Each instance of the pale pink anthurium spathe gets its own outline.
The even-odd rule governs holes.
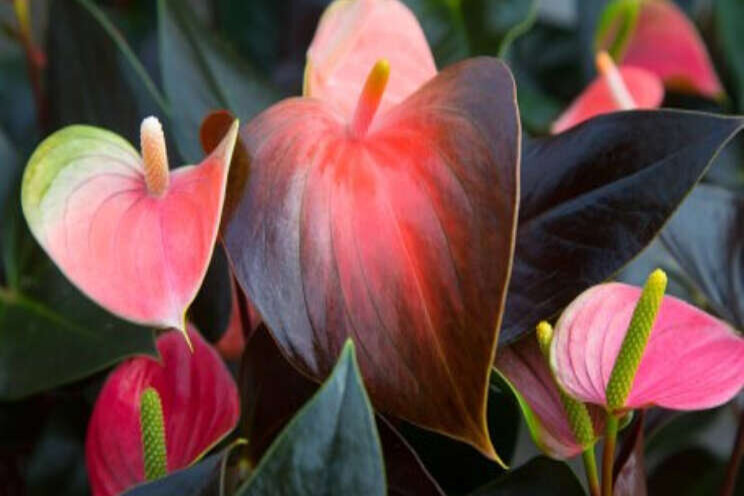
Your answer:
[[[84,293],[107,310],[125,319],[142,324],[165,328],[174,327],[185,333],[185,312],[201,285],[215,244],[224,200],[228,170],[238,130],[237,120],[219,146],[198,165],[182,167],[169,172],[163,130],[156,118],[144,119],[141,130],[141,155],[125,140],[112,132],[89,126],[73,125],[56,132],[42,142],[31,157],[25,171],[22,186],[22,203],[24,215],[35,238],[65,275]]]
[[[371,68],[381,59],[388,60],[391,70],[378,110],[381,115],[390,107],[402,101],[417,90],[437,73],[434,59],[422,29],[413,13],[400,0],[335,0],[324,12],[308,51],[303,92],[305,96],[313,96],[332,104],[345,118],[351,118],[358,102],[359,90],[364,85]]]
[[[159,395],[162,412],[160,430],[165,439],[163,475],[187,467],[196,461],[235,428],[239,417],[239,397],[235,381],[218,354],[190,324],[188,331],[193,347],[193,353],[185,346],[177,331],[168,331],[156,339],[160,360],[149,357],[136,357],[123,362],[112,371],[97,398],[87,431],[85,451],[87,470],[93,496],[113,496],[147,480],[146,474],[141,407],[143,393],[150,388]]]
[[[628,394],[619,412],[656,406],[677,410],[694,410],[711,408],[727,402],[739,392],[744,384],[744,339],[725,323],[674,297],[665,296],[662,300]],[[566,392],[577,400],[602,406],[608,408],[606,389],[635,307],[641,294],[640,288],[620,283],[607,283],[590,288],[573,301],[562,314],[555,328],[550,348],[550,363],[557,380]]]
[[[596,61],[599,74],[588,87],[584,89],[552,125],[551,132],[557,134],[598,115],[624,110],[658,108],[662,103],[664,96],[664,89],[662,81],[654,73],[638,67],[628,66],[617,67],[606,52],[599,52]]]
[[[616,0],[607,7],[600,21],[597,34],[597,48],[611,51],[620,64],[637,67],[651,72],[661,78],[667,88],[677,91],[696,94],[717,100],[724,96],[724,91],[702,38],[691,21],[673,0]]]

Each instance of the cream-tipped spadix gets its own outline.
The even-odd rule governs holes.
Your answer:
[[[140,130],[140,140],[142,157],[146,183],[149,192],[156,196],[162,196],[167,189],[169,182],[169,169],[166,144],[163,129],[159,120],[153,116],[143,119]]]
[[[623,110],[630,110],[636,108],[637,106],[626,85],[620,72],[611,57],[607,52],[603,51],[597,54],[596,59],[596,64],[598,72],[605,78],[613,99],[619,108]]]

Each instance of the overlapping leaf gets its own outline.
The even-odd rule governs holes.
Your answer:
[[[511,257],[517,187],[519,133],[513,83],[507,69],[498,61],[482,57],[451,66],[402,103],[379,116],[366,138],[349,138],[346,121],[316,99],[287,100],[264,113],[240,132],[251,159],[251,177],[225,230],[225,244],[240,283],[288,356],[311,376],[324,378],[346,337],[353,337],[360,350],[360,365],[374,403],[380,409],[472,443],[489,456],[495,457],[485,424],[487,384]]]
[[[698,113],[663,110],[623,112],[596,118],[561,135],[527,143],[523,153],[520,214],[517,236],[517,247],[504,320],[500,340],[508,342],[533,329],[537,322],[555,315],[583,290],[610,277],[640,252],[652,239],[706,170],[719,150],[744,124],[744,119]]]
[[[373,412],[362,383],[355,357],[353,345],[347,342],[336,366],[328,379],[316,394],[299,412],[270,447],[248,481],[236,491],[238,496],[313,494],[336,495],[361,494],[383,496],[386,492],[386,487],[380,442],[375,425]]]
[[[695,189],[661,233],[661,240],[706,298],[716,313],[740,330],[744,329],[744,196],[715,186],[701,185]]]

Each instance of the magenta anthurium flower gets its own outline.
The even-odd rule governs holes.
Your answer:
[[[612,60],[606,52],[600,52],[597,56],[597,66],[599,73],[597,77],[570,105],[554,123],[551,129],[551,133],[560,133],[593,117],[607,113],[638,108],[657,108],[661,105],[664,95],[664,90],[662,82],[655,74],[639,67],[627,66],[616,67]]]
[[[546,358],[541,351],[538,342],[534,336],[530,335],[517,342],[499,349],[494,364],[498,372],[508,383],[517,398],[534,442],[542,451],[552,458],[561,459],[572,458],[582,453],[588,446],[578,439],[568,417],[566,407],[561,399],[558,386]],[[604,423],[604,410],[594,405],[587,405],[594,433],[593,440],[597,439],[602,432]]]
[[[602,406],[617,413],[627,410],[657,406],[678,410],[706,409],[725,403],[738,393],[744,384],[744,339],[725,323],[674,297],[666,296],[662,299],[646,345],[635,350],[643,352],[636,372],[625,378],[632,380],[619,405],[615,405],[617,398],[608,398],[608,384],[635,307],[641,294],[640,288],[620,283],[608,283],[593,287],[582,294],[569,305],[560,318],[556,326],[550,350],[550,362],[556,378],[563,388],[577,400]]]
[[[653,73],[662,79],[667,87],[678,91],[696,93],[706,97],[717,99],[723,96],[724,92],[704,43],[693,24],[672,0],[618,0],[607,6],[598,30],[597,41],[598,48],[609,50],[621,64],[641,68]]]
[[[146,468],[143,436],[157,431],[165,438],[161,475],[186,467],[195,462],[234,428],[239,418],[239,397],[233,378],[215,350],[190,326],[188,332],[194,349],[191,353],[177,332],[169,331],[157,338],[157,347],[161,357],[160,361],[147,357],[137,357],[121,363],[109,376],[97,399],[89,425],[86,440],[86,463],[93,496],[115,495],[147,480],[145,468],[152,472],[153,464]],[[158,395],[161,425],[144,426],[142,419],[148,417],[145,390],[148,398]]]
[[[23,212],[35,238],[67,277],[89,297],[111,312],[131,321],[164,328],[175,327],[185,333],[185,311],[195,296],[205,275],[217,235],[225,193],[229,165],[237,134],[237,121],[216,149],[198,165],[169,171],[163,131],[157,119],[151,117],[143,121],[141,132],[141,155],[125,140],[111,132],[90,126],[70,126],[55,133],[42,142],[30,159],[24,174],[22,189]]]

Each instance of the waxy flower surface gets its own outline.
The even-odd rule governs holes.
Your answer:
[[[163,132],[157,119],[147,118],[142,125],[141,155],[125,140],[111,132],[88,126],[70,126],[55,133],[42,142],[30,159],[23,178],[22,195],[23,212],[33,235],[66,276],[89,297],[111,312],[134,322],[161,327],[175,327],[185,333],[185,311],[196,295],[206,272],[217,235],[225,192],[228,170],[238,128],[237,121],[221,143],[200,165],[183,167],[169,173]]]
[[[285,100],[265,111],[240,131],[250,159],[250,178],[225,229],[225,244],[240,283],[288,357],[307,374],[320,378],[328,374],[346,339],[351,337],[358,348],[360,366],[371,397],[377,408],[469,442],[490,457],[496,458],[485,421],[486,393],[511,263],[517,208],[520,135],[513,80],[504,64],[492,58],[468,59],[437,74],[416,55],[425,51],[414,17],[396,0],[335,3],[323,18],[310,51],[306,81],[310,96]],[[392,26],[415,26],[416,30],[394,30],[394,40],[377,43],[363,42],[370,29],[382,32]]]
[[[168,331],[157,339],[157,347],[161,357],[160,361],[147,357],[139,357],[125,361],[111,373],[97,399],[89,425],[86,440],[86,463],[93,496],[115,495],[147,480],[143,436],[159,431],[158,426],[142,426],[141,419],[148,410],[142,407],[144,391],[155,391],[159,397],[162,411],[162,433],[165,439],[165,474],[188,466],[197,460],[232,430],[237,423],[240,409],[237,388],[232,377],[216,351],[191,327],[188,331],[193,347],[192,353],[176,331]]]
[[[591,288],[577,298],[562,314],[556,326],[550,352],[551,366],[561,386],[572,396],[578,400],[603,406],[614,411],[620,411],[657,406],[679,410],[689,410],[710,408],[726,402],[739,392],[744,384],[744,339],[725,323],[673,297],[664,296],[642,353],[625,398],[617,402],[607,394],[607,387],[636,304],[641,293],[639,288],[620,283],[608,283]]]

